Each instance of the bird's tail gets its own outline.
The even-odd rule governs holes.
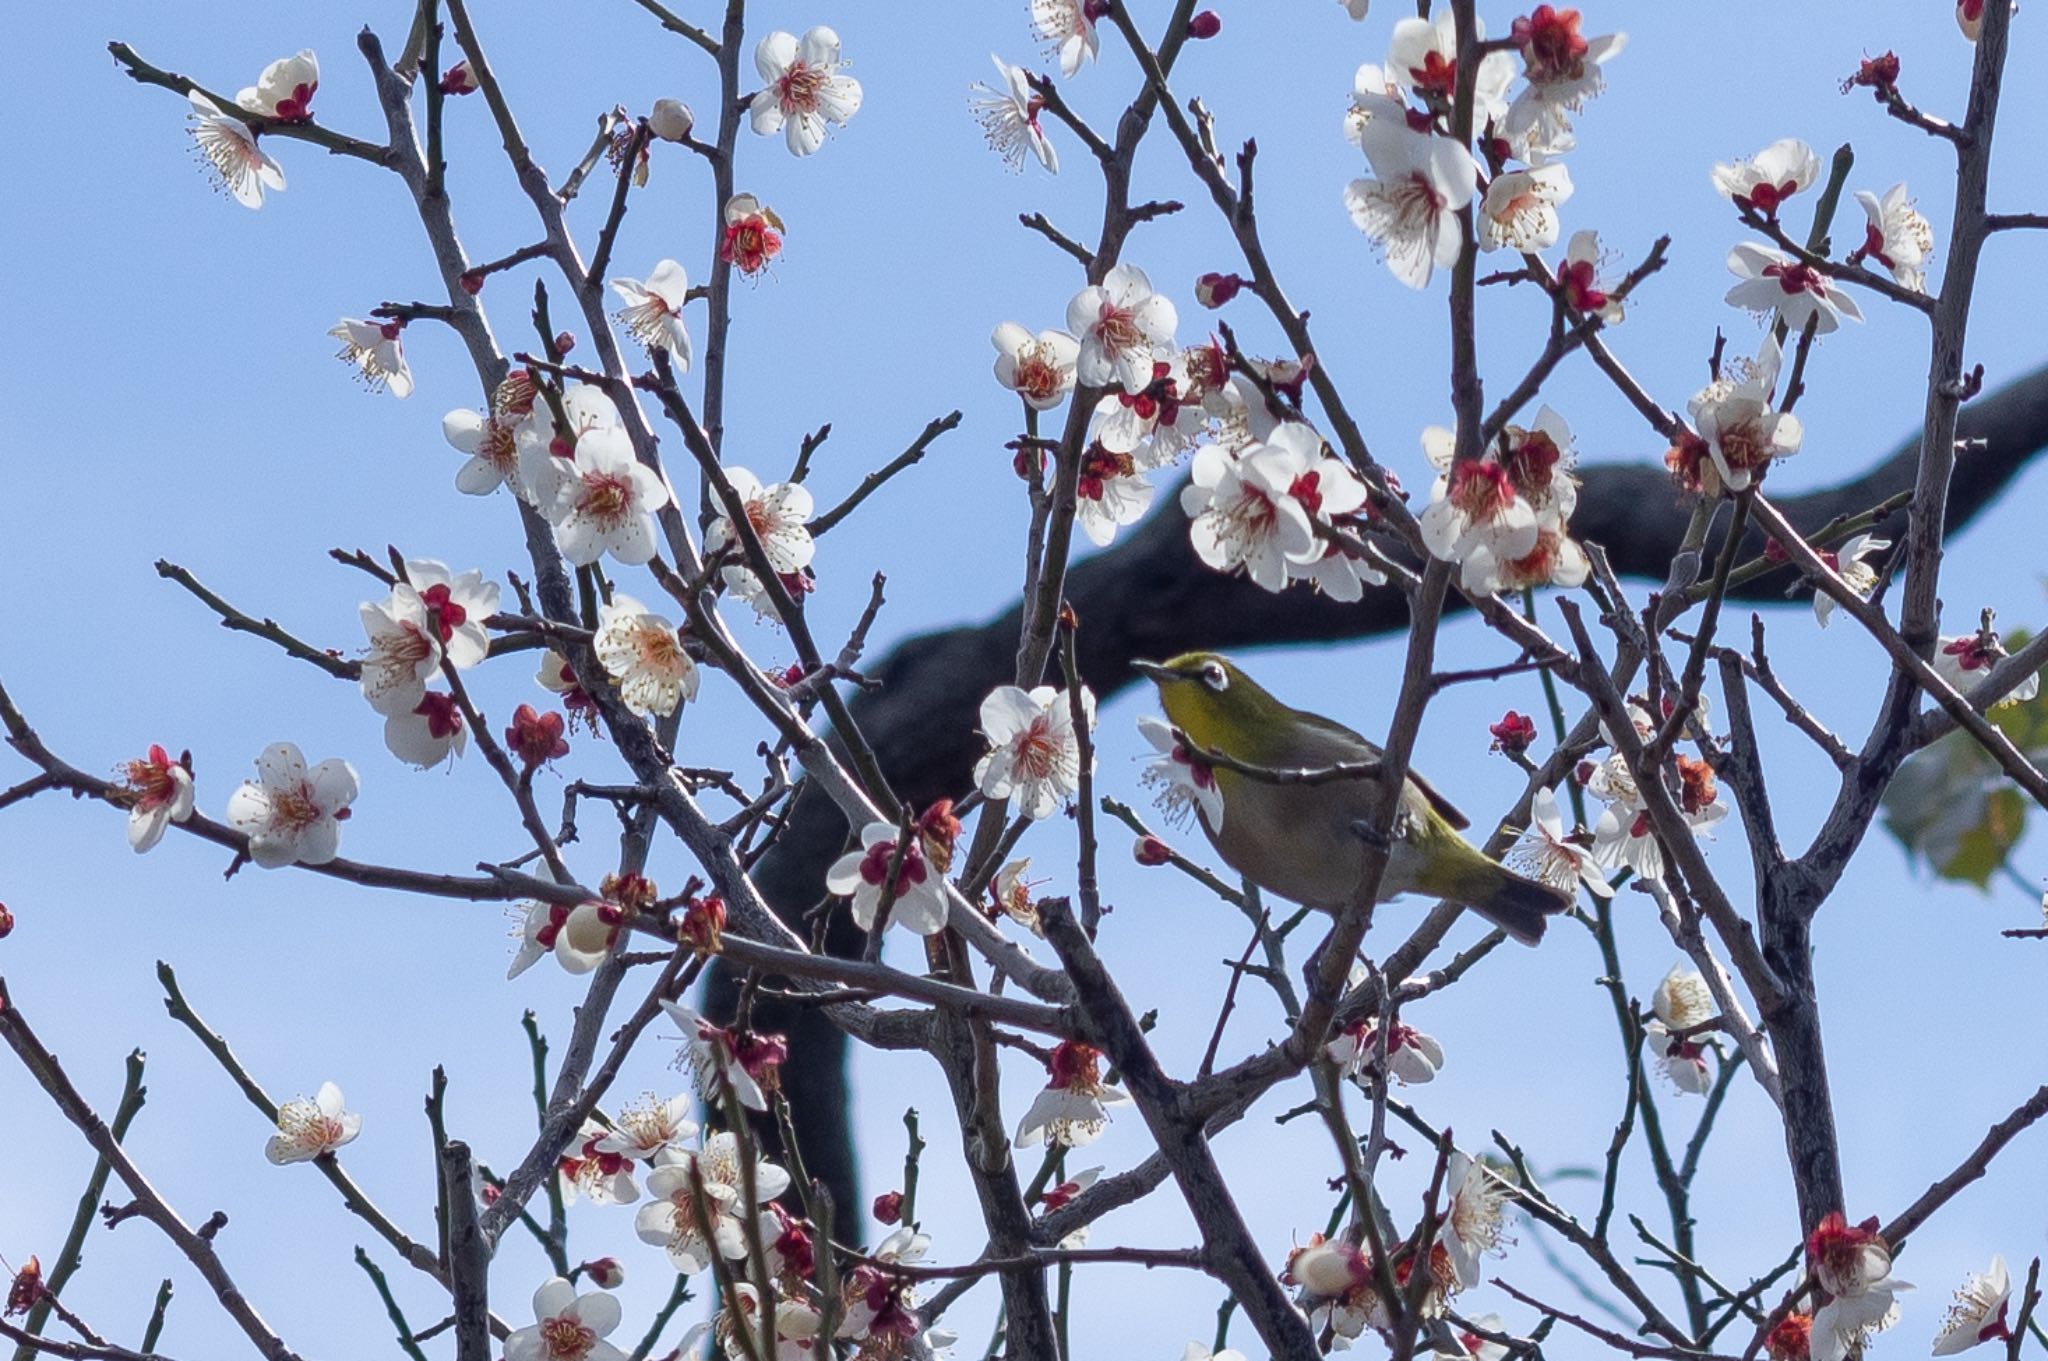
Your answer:
[[[1548,885],[1513,873],[1466,844],[1467,856],[1459,856],[1445,884],[1424,886],[1472,909],[1525,945],[1536,945],[1543,936],[1549,916],[1567,911],[1573,904],[1573,897]]]

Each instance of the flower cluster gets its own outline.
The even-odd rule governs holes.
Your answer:
[[[1457,459],[1454,434],[1443,426],[1425,429],[1422,439],[1425,455],[1438,472],[1430,502],[1418,519],[1424,543],[1436,558],[1459,564],[1463,588],[1474,595],[1549,585],[1577,587],[1591,570],[1583,549],[1568,533],[1568,521],[1577,504],[1576,453],[1571,431],[1559,413],[1544,405],[1529,428],[1508,424],[1494,443],[1477,458]]]

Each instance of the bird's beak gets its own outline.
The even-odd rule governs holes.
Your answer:
[[[1134,669],[1151,680],[1162,683],[1177,678],[1177,673],[1164,664],[1143,660],[1134,660],[1131,664]]]

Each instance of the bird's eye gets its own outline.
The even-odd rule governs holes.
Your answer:
[[[1206,685],[1213,690],[1220,693],[1227,689],[1229,682],[1228,676],[1221,664],[1213,661],[1203,666],[1202,677]]]

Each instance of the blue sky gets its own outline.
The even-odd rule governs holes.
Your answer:
[[[459,568],[521,569],[509,502],[459,497],[439,417],[482,396],[454,339],[422,325],[406,335],[419,390],[405,403],[364,394],[332,358],[326,328],[383,300],[434,296],[429,256],[400,184],[370,167],[281,143],[290,188],[252,214],[211,193],[192,160],[180,100],[117,75],[106,40],[232,92],[273,58],[309,45],[322,57],[321,121],[369,137],[381,127],[353,35],[367,21],[397,50],[411,7],[276,2],[209,9],[90,1],[24,11],[0,101],[40,145],[0,226],[11,315],[0,357],[18,387],[0,561],[12,608],[0,675],[60,754],[98,771],[158,742],[196,752],[201,805],[216,815],[262,745],[281,738],[354,761],[365,783],[345,854],[448,870],[515,853],[521,836],[480,761],[422,774],[398,765],[354,690],[222,629],[150,566],[160,556],[324,646],[354,649],[366,579],[326,560],[326,548],[395,545]],[[311,1172],[264,1165],[262,1123],[158,1005],[152,961],[171,959],[193,1000],[280,1099],[338,1080],[367,1124],[346,1162],[415,1235],[430,1235],[430,1163],[418,1104],[433,1064],[450,1069],[450,1127],[505,1165],[530,1129],[521,1010],[561,1037],[580,987],[545,966],[508,986],[500,909],[409,899],[253,868],[224,883],[220,853],[179,836],[137,860],[113,812],[45,798],[0,814],[0,896],[20,918],[0,970],[82,1087],[110,1110],[128,1048],[148,1049],[150,1099],[130,1146],[188,1220],[229,1211],[220,1249],[248,1294],[307,1355],[374,1353],[389,1326],[348,1256],[366,1234]],[[815,618],[827,639],[856,616],[875,568],[891,581],[879,640],[989,616],[1014,594],[1025,510],[1002,443],[1015,433],[1014,403],[988,377],[994,324],[1057,325],[1079,280],[1072,263],[1015,223],[1028,210],[1092,238],[1101,192],[1083,149],[1057,131],[1066,173],[1007,175],[965,111],[967,85],[1035,52],[1021,0],[950,7],[760,3],[754,31],[833,23],[867,92],[864,111],[809,162],[745,136],[738,178],[789,222],[789,247],[769,280],[737,290],[727,458],[772,477],[808,430],[833,423],[811,484],[828,505],[942,412],[963,408],[962,426],[823,546]],[[1945,6],[1730,2],[1712,8],[1626,5],[1588,17],[1632,36],[1582,123],[1566,230],[1593,225],[1629,261],[1669,231],[1672,264],[1642,290],[1613,346],[1667,405],[1695,390],[1717,325],[1743,350],[1757,328],[1720,304],[1735,227],[1706,170],[1787,134],[1859,150],[1852,188],[1910,182],[1944,243],[1946,149],[1835,89],[1863,53],[1897,48],[1915,101],[1958,116],[1969,57]],[[1819,970],[1853,1215],[1895,1213],[2041,1080],[2034,948],[1995,931],[2034,922],[2028,900],[1924,884],[1877,833],[1821,917]],[[1448,417],[1442,294],[1399,288],[1347,221],[1338,193],[1362,168],[1338,130],[1355,66],[1381,58],[1397,4],[1353,25],[1335,3],[1223,4],[1223,37],[1189,48],[1175,84],[1208,100],[1225,144],[1260,139],[1260,213],[1276,263],[1381,458],[1423,486],[1417,432]],[[1562,928],[1539,951],[1510,950],[1408,1018],[1450,1051],[1421,1108],[1475,1146],[1500,1127],[1549,1168],[1597,1158],[1620,1107],[1620,1065],[1591,939]],[[479,7],[478,21],[540,161],[560,180],[611,103],[713,102],[710,63],[625,1],[563,9],[529,2]],[[1103,950],[1138,1004],[1160,1008],[1159,1046],[1170,1068],[1193,1068],[1243,933],[1236,913],[1130,864],[1113,838]],[[1925,358],[1920,322],[1876,303],[1814,355],[1802,453],[1770,479],[1780,491],[1830,482],[1864,466],[1918,422]],[[1701,1253],[1731,1279],[1776,1263],[1798,1227],[1768,1104],[1738,1081],[1698,1185]],[[2034,1142],[1918,1237],[1900,1272],[1923,1285],[1890,1349],[1924,1346],[1950,1285],[1998,1250],[2019,1264],[2045,1246]],[[11,1064],[0,1069],[0,1253],[52,1255],[90,1165],[84,1148]],[[108,1335],[133,1343],[161,1275],[180,1282],[163,1350],[192,1357],[239,1345],[194,1276],[142,1225],[95,1233],[71,1303]],[[1081,1356],[1167,1356],[1208,1331],[1220,1291],[1200,1278],[1112,1268],[1076,1282]],[[2010,626],[2042,622],[2038,470],[1954,544],[1943,589],[1952,631],[1992,603]],[[1327,1214],[1325,1136],[1271,1121],[1282,1093],[1218,1142],[1273,1259]],[[1519,789],[1519,775],[1485,752],[1484,722],[1539,700],[1521,679],[1453,690],[1432,707],[1416,763],[1483,824]],[[1778,668],[1837,730],[1861,736],[1882,662],[1845,620],[1823,635],[1799,604],[1770,614]],[[536,237],[478,100],[449,105],[450,192],[471,254],[494,258]],[[1377,734],[1391,709],[1399,642],[1261,656],[1256,671],[1287,698]],[[619,238],[618,270],[637,275],[668,254],[704,274],[709,182],[692,156],[665,147]],[[1994,386],[2040,364],[2036,239],[1994,241],[1970,345]],[[1181,303],[1184,341],[1201,335],[1192,278],[1236,263],[1214,216],[1198,209],[1137,232],[1126,253]],[[871,1183],[900,1160],[902,1107],[945,1108],[935,1069],[912,1056],[861,1057],[856,1072]],[[1548,391],[1591,461],[1655,459],[1662,447],[1587,365],[1567,365]],[[622,1258],[632,1335],[669,1282],[660,1252],[632,1241],[629,1211],[582,1210],[571,1223],[576,1255]],[[1833,773],[1801,740],[1766,721],[1767,757],[1788,842],[1817,823]],[[934,1137],[921,1197],[939,1259],[963,1260],[982,1246],[950,1139]],[[2015,78],[2002,113],[1993,206],[2029,211],[2026,149],[2048,134],[2048,96]],[[1527,291],[1486,297],[1483,363],[1495,389],[1518,378],[1546,319]],[[684,726],[684,760],[743,763],[755,737],[717,684]],[[1643,899],[1623,895],[1627,981],[1644,997],[1676,956]],[[1106,131],[1135,88],[1133,65],[1111,50],[1067,86],[1074,104]],[[1094,1243],[1181,1244],[1193,1230],[1167,1193],[1098,1225]],[[1104,707],[1100,787],[1136,799],[1137,696]],[[498,1307],[519,1323],[542,1261],[514,1239],[493,1276]],[[1138,196],[1202,198],[1163,136],[1140,157]],[[478,696],[495,716],[536,697],[526,656],[485,668]],[[523,347],[530,274],[486,291],[500,339]],[[1446,667],[1505,661],[1498,641],[1465,619],[1444,630]],[[1276,1027],[1274,1007],[1249,989],[1224,1052],[1248,1052]],[[1127,1167],[1146,1151],[1133,1117],[1077,1161]],[[659,1043],[627,1069],[620,1093],[678,1089]],[[1072,850],[1055,824],[1026,840],[1057,892]],[[1500,1270],[1559,1298],[1526,1233]],[[431,1287],[392,1270],[416,1325],[439,1317]],[[1247,297],[1226,314],[1255,351],[1275,340]],[[953,1318],[977,1347],[994,1309],[985,1286]],[[1749,879],[1733,824],[1711,853],[1734,887]],[[1632,1160],[1624,1204],[1659,1220],[1647,1169]],[[789,660],[778,634],[742,623],[759,661]],[[611,775],[603,751],[582,741],[566,772]],[[1391,1199],[1410,1206],[1426,1169],[1395,1168]],[[1009,1076],[1013,1116],[1042,1080],[1021,1064]],[[571,862],[594,879],[606,848],[596,836]],[[602,207],[592,196],[573,215],[587,243]],[[2022,15],[2013,70],[2038,60]],[[1688,1130],[1692,1111],[1666,1092],[1667,1118]],[[688,868],[670,853],[653,870],[675,884]],[[1414,913],[1391,907],[1376,945]]]

